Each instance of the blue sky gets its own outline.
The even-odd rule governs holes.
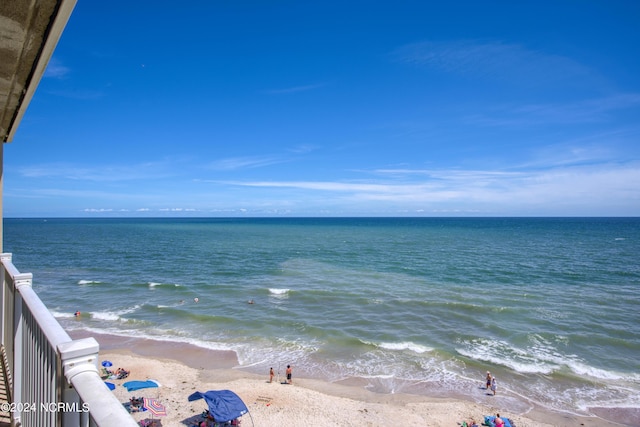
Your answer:
[[[5,146],[4,211],[6,217],[203,216],[638,216],[640,212],[640,1],[332,1],[312,2],[290,1],[78,1],[46,72],[12,143]]]

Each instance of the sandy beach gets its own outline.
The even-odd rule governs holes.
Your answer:
[[[113,368],[122,367],[132,372],[126,380],[109,380],[116,384],[115,394],[123,404],[133,396],[156,398],[167,407],[167,416],[161,417],[162,426],[192,426],[206,407],[204,400],[188,402],[187,397],[195,391],[230,389],[243,399],[250,413],[242,417],[243,426],[368,426],[392,425],[415,426],[455,426],[474,419],[480,424],[484,416],[499,413],[513,421],[517,427],[552,426],[607,426],[628,425],[613,423],[594,417],[581,417],[536,409],[524,414],[510,413],[491,403],[489,395],[485,405],[449,396],[438,398],[405,394],[377,394],[356,385],[335,384],[314,379],[296,377],[294,365],[293,385],[283,385],[279,382],[284,380],[284,368],[271,384],[267,373],[263,376],[239,369],[233,352],[213,351],[186,344],[100,335],[93,334],[100,345],[100,361],[108,360],[113,363]],[[122,385],[125,381],[155,379],[162,386],[129,393]],[[149,418],[148,411],[131,415],[138,421]]]

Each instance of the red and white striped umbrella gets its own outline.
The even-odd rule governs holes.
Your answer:
[[[156,416],[166,416],[167,414],[165,406],[158,401],[157,399],[153,398],[143,398],[143,406],[152,414]]]

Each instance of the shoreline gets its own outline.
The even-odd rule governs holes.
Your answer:
[[[168,416],[163,418],[163,425],[188,425],[189,417],[197,417],[206,407],[203,401],[187,402],[187,396],[193,392],[230,388],[245,401],[255,425],[297,425],[304,424],[308,427],[332,425],[371,425],[396,423],[400,418],[403,425],[453,426],[473,418],[480,424],[484,415],[500,414],[511,419],[519,427],[550,426],[570,426],[615,427],[632,425],[630,419],[640,419],[640,409],[602,408],[598,416],[589,417],[556,412],[543,407],[535,407],[523,413],[510,413],[492,402],[480,403],[464,396],[447,394],[437,397],[403,393],[389,394],[377,393],[364,388],[357,379],[335,382],[324,381],[319,379],[296,377],[294,368],[294,386],[280,386],[274,378],[274,383],[268,383],[268,376],[250,372],[240,366],[235,352],[228,350],[213,350],[186,343],[120,336],[75,330],[69,333],[73,339],[92,337],[100,344],[100,361],[109,360],[115,365],[132,371],[128,379],[111,381],[119,385],[131,379],[142,380],[157,379],[163,386],[148,393],[148,397],[157,397],[167,406]],[[117,387],[115,392],[123,404],[131,396],[123,387]],[[136,420],[144,419],[143,413],[133,415]],[[340,419],[331,420],[337,413]]]

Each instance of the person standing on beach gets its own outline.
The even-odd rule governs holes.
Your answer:
[[[272,382],[274,375],[274,371],[272,367],[271,366],[269,374],[270,376],[269,383],[273,383]]]
[[[292,384],[292,369],[290,365],[287,365],[286,374],[287,382],[288,384]]]
[[[495,377],[492,377],[491,384],[491,389],[493,393],[493,395],[496,395],[497,386],[496,379]]]
[[[486,390],[489,390],[491,386],[492,381],[492,377],[490,371],[487,371],[486,376]]]

